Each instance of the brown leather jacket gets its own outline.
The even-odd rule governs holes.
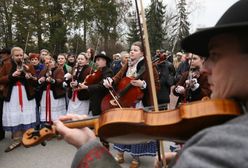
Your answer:
[[[64,73],[63,69],[59,67],[52,68],[52,74],[51,76],[54,80],[55,78],[55,83],[51,83],[51,89],[53,93],[54,98],[56,99],[60,98],[65,97],[65,90],[62,85],[64,78]],[[42,77],[46,77],[46,72],[48,71],[47,67],[43,69],[40,74],[39,79]],[[42,90],[46,90],[47,82],[45,82],[41,84],[41,88]]]

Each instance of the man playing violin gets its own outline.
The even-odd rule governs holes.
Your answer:
[[[76,61],[76,65],[74,66],[72,70],[72,74],[68,74],[67,77],[68,80],[69,78],[69,86],[70,86],[68,91],[69,103],[67,113],[84,114],[88,114],[89,112],[89,94],[87,90],[78,90],[77,88],[79,83],[83,82],[85,79],[88,74],[89,76],[90,70],[91,72],[91,67],[89,67],[88,62],[89,61],[85,53],[80,53],[77,57]]]
[[[36,105],[34,97],[35,97],[35,88],[37,80],[32,77],[35,75],[35,70],[33,66],[29,64],[27,65],[23,64],[24,58],[24,53],[22,48],[18,47],[13,47],[11,50],[11,60],[4,63],[2,68],[0,72],[0,84],[4,85],[3,95],[4,99],[3,106],[3,115],[2,119],[3,123],[3,127],[5,131],[11,131],[12,135],[13,141],[7,148],[4,152],[8,152],[12,150],[21,145],[21,139],[24,131],[30,128],[34,127],[36,119],[35,107]]]
[[[182,48],[189,52],[206,57],[205,67],[207,72],[211,90],[212,90],[211,98],[220,98],[222,99],[231,98],[240,103],[243,108],[243,114],[230,121],[218,126],[211,127],[199,132],[186,142],[181,152],[177,155],[176,159],[172,161],[169,167],[178,168],[206,167],[208,168],[217,167],[222,168],[231,167],[248,168],[248,133],[248,116],[247,112],[248,92],[248,79],[246,76],[248,69],[248,48],[247,44],[248,34],[248,17],[247,13],[248,5],[248,0],[240,0],[231,7],[227,11],[218,22],[215,27],[202,30],[187,37],[182,43]],[[66,139],[70,143],[80,149],[75,157],[72,167],[83,167],[87,160],[89,167],[96,167],[100,165],[105,165],[113,167],[118,167],[114,160],[108,153],[103,151],[92,132],[87,128],[72,130],[65,127],[60,121],[56,122],[57,129]],[[97,149],[98,157],[89,161],[89,157],[92,157]]]
[[[79,89],[85,89],[89,92],[90,100],[90,107],[93,116],[102,114],[101,113],[101,101],[104,96],[108,93],[108,91],[103,85],[103,79],[108,78],[106,77],[111,77],[113,76],[113,72],[112,71],[109,67],[111,60],[109,57],[103,54],[99,54],[95,56],[95,63],[98,69],[98,73],[100,70],[100,74],[98,77],[99,79],[95,81],[100,81],[96,83],[93,83],[90,85],[85,84],[84,82],[80,83],[79,84]]]

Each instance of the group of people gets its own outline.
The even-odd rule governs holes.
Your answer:
[[[78,150],[72,163],[72,167],[120,167],[120,163],[124,163],[124,152],[129,152],[133,157],[130,167],[134,168],[140,165],[139,156],[155,156],[157,151],[157,145],[155,141],[139,144],[128,145],[124,144],[114,144],[114,149],[119,150],[115,158],[107,150],[108,143],[103,139],[98,140],[92,130],[88,128],[74,129],[67,128],[62,121],[88,118],[80,114],[95,115],[101,114],[101,101],[107,94],[117,87],[124,78],[131,78],[130,83],[133,87],[137,87],[143,94],[128,107],[141,108],[152,105],[149,91],[150,85],[148,77],[148,71],[145,67],[144,49],[140,41],[132,44],[129,54],[125,52],[118,54],[118,58],[111,65],[111,59],[103,53],[96,55],[93,60],[94,53],[92,49],[88,49],[86,53],[81,53],[75,58],[76,62],[70,61],[71,68],[65,64],[66,57],[62,54],[58,55],[57,65],[50,55],[40,55],[43,62],[34,65],[38,58],[34,53],[30,55],[32,65],[24,62],[24,54],[22,49],[18,47],[12,48],[9,59],[1,59],[0,82],[4,89],[0,89],[3,98],[2,119],[3,130],[12,132],[13,142],[5,151],[9,151],[20,145],[20,141],[23,131],[34,126],[37,122],[37,114],[41,122],[53,122],[59,134],[63,136],[67,142],[75,146]],[[240,107],[241,115],[221,125],[211,127],[201,131],[188,140],[178,152],[165,152],[165,161],[172,167],[247,167],[247,154],[248,149],[247,134],[248,129],[247,106],[248,90],[245,75],[248,65],[247,43],[248,31],[248,19],[246,12],[248,5],[248,0],[240,0],[227,10],[214,27],[201,30],[185,38],[182,42],[182,49],[187,52],[185,60],[179,64],[176,70],[164,51],[156,54],[153,68],[155,87],[158,94],[159,110],[168,110],[169,97],[172,85],[174,85],[173,94],[179,97],[177,105],[202,99],[206,97],[214,99],[233,99]],[[155,167],[161,167],[161,159],[155,163]],[[75,113],[68,115],[63,115],[67,113]],[[5,54],[2,50],[0,54]],[[119,99],[119,95],[114,98]]]
[[[148,71],[145,66],[144,49],[141,42],[135,42],[131,47],[130,52],[122,52],[113,56],[113,60],[104,53],[95,54],[93,49],[89,48],[86,52],[83,52],[76,56],[72,54],[67,55],[62,53],[57,56],[56,60],[51,56],[48,50],[44,49],[37,53],[31,53],[25,57],[23,49],[18,47],[14,47],[5,54],[5,50],[1,50],[1,58],[0,83],[2,87],[1,100],[2,120],[1,135],[4,139],[4,131],[12,131],[13,142],[6,148],[5,152],[8,152],[20,146],[23,133],[28,129],[37,127],[38,124],[50,123],[51,124],[62,116],[67,114],[86,115],[93,116],[100,115],[103,111],[101,107],[103,99],[112,89],[118,88],[118,84],[122,82],[125,78],[130,78],[130,84],[134,87],[139,88],[142,96],[135,99],[128,107],[139,108],[143,108],[151,106],[151,96],[149,92],[149,79]],[[195,55],[181,63],[179,67],[191,60],[191,64],[182,73],[180,68],[175,69],[173,63],[168,57],[165,51],[159,51],[153,58],[153,69],[159,107],[159,110],[167,110],[170,102],[171,86],[175,84],[174,92],[181,102],[181,97],[194,97],[187,102],[201,99],[202,97],[211,95],[210,93],[206,76],[201,74],[203,59],[202,57]],[[155,156],[158,149],[156,141],[151,141],[146,143],[130,145],[120,144],[114,144],[114,149],[118,151],[115,160],[120,164],[124,162],[124,152],[130,153],[133,158],[130,167],[134,168],[140,166],[140,156]],[[197,75],[192,75],[192,79],[189,78],[190,69],[197,69]],[[108,149],[109,145],[105,140],[100,137],[101,143]],[[188,83],[194,81],[194,87]],[[120,92],[119,90],[114,92]]]
[[[248,126],[247,111],[247,96],[248,98],[247,82],[245,74],[248,69],[247,38],[248,18],[247,16],[248,0],[240,0],[228,9],[223,15],[214,27],[205,29],[195,33],[185,38],[182,42],[182,48],[186,51],[200,56],[192,57],[194,61],[190,64],[198,64],[195,62],[201,62],[203,57],[205,58],[204,63],[204,72],[207,76],[212,99],[233,99],[240,107],[240,115],[230,121],[220,125],[211,127],[201,131],[195,135],[185,143],[182,149],[179,153],[166,153],[166,161],[171,160],[169,167],[181,168],[190,167],[247,167],[247,150],[248,146],[247,137]],[[55,124],[58,132],[66,137],[66,141],[78,148],[71,167],[120,167],[112,156],[106,149],[101,146],[90,129],[84,128],[77,130],[72,130],[65,127],[61,121],[56,121]],[[199,71],[192,66],[193,69],[188,72],[190,77],[184,81],[187,86],[177,85],[174,91],[178,94],[183,94],[187,92],[194,92],[202,86],[200,80],[196,79],[199,75]],[[185,100],[195,100],[194,93],[191,97],[185,97]],[[70,119],[74,116],[69,116],[60,119]],[[156,167],[160,167],[160,164],[156,164]],[[186,91],[185,86],[190,90]],[[225,104],[225,108],[229,108]]]
[[[5,152],[8,152],[20,146],[23,133],[30,128],[34,128],[39,124],[49,123],[51,124],[65,114],[90,115],[96,116],[102,114],[101,104],[104,97],[108,94],[111,89],[116,88],[125,77],[134,79],[130,81],[132,86],[138,88],[142,94],[142,96],[134,100],[128,107],[141,108],[151,105],[148,89],[148,73],[145,69],[145,65],[144,50],[141,42],[135,42],[131,47],[130,52],[121,52],[119,66],[117,71],[114,75],[114,62],[111,62],[111,58],[102,53],[95,55],[93,49],[89,48],[85,53],[83,52],[76,57],[72,55],[58,54],[56,60],[49,54],[48,50],[43,49],[39,53],[31,53],[25,58],[23,48],[17,47],[13,47],[8,55],[6,61],[4,56],[1,57],[2,63],[0,73],[0,83],[3,88],[2,92],[3,102],[2,108],[3,112],[1,121],[2,121],[3,130],[12,132],[12,136],[13,142],[6,148]],[[153,141],[148,143],[136,145],[129,145],[115,144],[113,148],[120,152],[115,159],[120,163],[124,162],[124,152],[129,152],[133,156],[133,160],[131,164],[136,168],[139,164],[139,156],[156,156],[157,144]],[[162,63],[157,65],[158,69],[154,65],[154,72],[156,89],[159,90],[161,83],[167,82],[167,79],[159,80],[159,78],[164,78],[164,74],[169,75],[163,70]],[[108,148],[108,143],[100,138],[102,143]],[[169,94],[168,92],[166,101],[169,102]],[[161,69],[160,75],[157,70]]]

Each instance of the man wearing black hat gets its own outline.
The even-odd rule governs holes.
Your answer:
[[[186,142],[182,150],[177,156],[175,160],[170,163],[169,167],[178,168],[192,168],[196,167],[209,168],[222,168],[231,167],[248,168],[248,116],[247,112],[248,100],[248,79],[246,75],[248,70],[248,17],[247,13],[248,5],[248,0],[240,0],[227,10],[218,22],[215,27],[210,28],[194,33],[183,40],[182,47],[185,51],[206,57],[207,59],[205,64],[208,77],[212,92],[211,98],[230,99],[234,99],[242,106],[242,114],[232,120],[218,126],[214,126],[199,132]],[[67,141],[80,148],[79,152],[82,159],[79,166],[83,165],[83,161],[88,158],[94,149],[100,150],[100,146],[97,142],[94,136],[89,129],[85,128],[75,136],[67,137]],[[90,161],[94,167],[106,165],[112,163],[112,167],[116,166],[111,156],[107,157],[107,153],[102,150],[98,158]],[[61,122],[56,122],[57,130],[63,135],[71,135],[71,129],[65,128]],[[78,138],[77,136],[84,138],[82,141],[72,141]],[[228,105],[224,105],[224,108],[229,109]]]
[[[104,96],[108,93],[108,89],[106,89],[103,85],[103,79],[107,78],[108,77],[112,77],[113,75],[113,73],[111,69],[109,68],[111,60],[109,57],[103,54],[99,54],[95,56],[95,63],[101,75],[98,77],[101,78],[97,81],[101,81],[100,82],[92,84],[88,86],[83,83],[79,84],[81,90],[82,89],[86,89],[89,91],[90,99],[90,109],[92,112],[92,114],[93,116],[101,114],[101,102]]]
[[[3,100],[3,92],[4,86],[2,85],[0,85],[0,140],[4,139],[5,135],[5,133],[2,126],[2,116]],[[0,72],[2,68],[4,63],[7,61],[10,61],[10,56],[11,52],[10,49],[6,48],[3,48],[0,52]]]

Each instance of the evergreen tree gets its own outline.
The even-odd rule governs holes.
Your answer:
[[[75,34],[73,38],[69,39],[68,44],[69,42],[69,50],[71,53],[80,54],[78,53],[82,52],[87,50],[83,49],[84,45],[83,47],[83,40],[80,35],[76,34]]]
[[[43,0],[39,1],[35,0],[0,0],[0,47],[5,46],[11,47],[15,45],[25,48],[26,40],[27,42],[27,52],[38,52],[40,49],[45,48],[49,50],[52,54],[56,54],[70,50],[76,51],[76,45],[70,45],[71,39],[80,39],[80,49],[85,51],[86,47],[91,47],[100,46],[101,50],[120,52],[120,44],[123,44],[123,39],[119,39],[126,34],[127,30],[124,23],[125,17],[130,6],[130,0],[118,0],[114,1],[110,0],[105,0],[101,1],[97,0]],[[77,37],[73,38],[73,37],[77,31]],[[29,35],[28,42],[27,39],[27,35]]]
[[[167,6],[163,5],[163,0],[152,0],[151,3],[146,11],[147,24],[148,30],[150,47],[152,52],[155,52],[156,49],[160,49],[163,48],[163,42],[165,39],[166,30],[165,25],[165,17],[166,11],[165,13],[166,7]]]
[[[15,0],[0,0],[0,35],[1,45],[7,47],[12,47],[13,43],[13,29],[12,29],[14,21],[13,20],[13,15],[14,17],[13,10],[13,9],[15,5]]]
[[[132,44],[133,43],[137,41],[140,41],[140,31],[138,27],[138,20],[136,16],[135,17],[135,12],[131,12],[133,13],[129,13],[129,19],[130,17],[128,24],[129,32],[127,33],[127,37],[128,47],[130,48]]]
[[[180,44],[182,40],[183,39],[189,35],[189,28],[190,24],[187,17],[189,13],[186,10],[186,5],[187,5],[185,0],[179,0],[177,4],[177,9],[178,13],[175,17],[173,27],[172,33],[171,31],[172,36],[170,41],[172,42],[173,46],[172,45],[172,50],[173,52],[178,51],[181,49]]]

